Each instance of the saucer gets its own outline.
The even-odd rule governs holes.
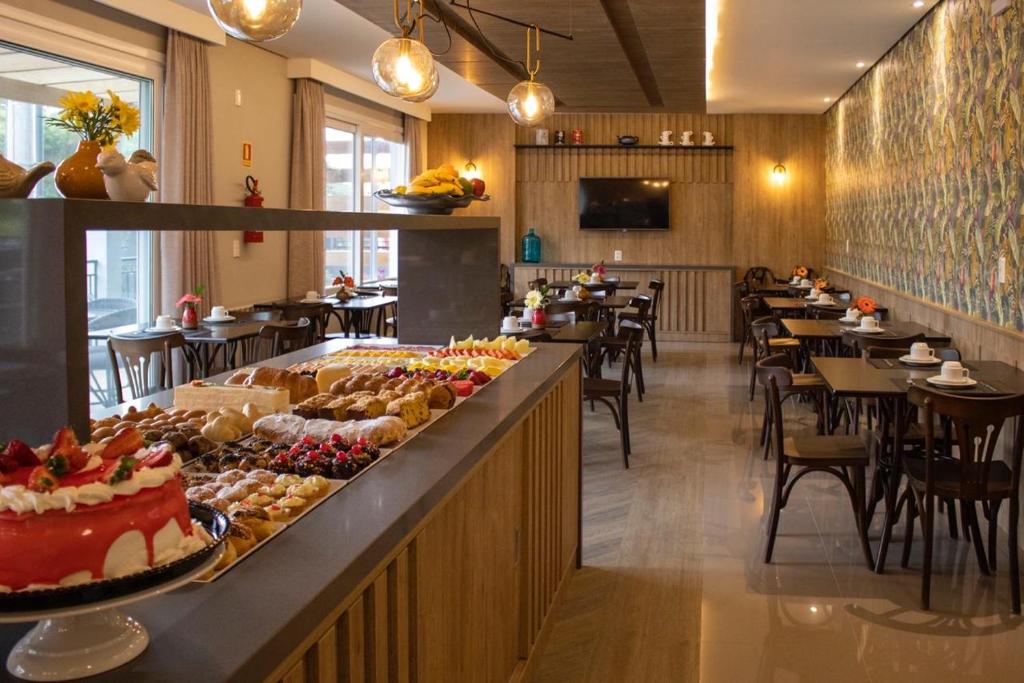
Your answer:
[[[940,375],[929,377],[925,380],[930,384],[941,387],[954,388],[965,388],[974,386],[978,384],[978,381],[972,378],[967,378],[959,380],[949,380],[945,379]]]
[[[900,362],[910,365],[915,365],[928,366],[937,365],[943,363],[942,359],[935,357],[928,359],[916,359],[909,355],[905,355],[898,358]]]
[[[859,325],[859,319],[854,319],[846,317],[838,318],[837,322],[848,324]]]
[[[884,332],[883,328],[878,327],[876,328],[865,328],[858,325],[854,330],[854,331],[867,334],[876,334]]]
[[[559,302],[570,303],[574,303],[582,301],[578,297],[574,298],[570,298],[564,297],[559,299]]]
[[[145,329],[145,332],[150,333],[159,333],[181,331],[182,329],[180,326],[176,325],[175,326],[163,328],[164,327],[149,327]]]
[[[812,305],[826,307],[834,307],[837,305],[835,301],[827,302],[823,302],[819,300],[814,300],[809,304]]]
[[[230,316],[218,317],[208,316],[203,319],[203,322],[214,323],[231,322],[236,320],[235,316]]]
[[[505,335],[522,333],[526,329],[522,327],[518,327],[516,328],[501,328],[500,333]]]
[[[304,298],[300,300],[300,303],[310,304],[315,303],[323,303],[323,300],[319,298],[314,299],[310,299]]]

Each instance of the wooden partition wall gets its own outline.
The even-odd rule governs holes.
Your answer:
[[[401,544],[391,555],[267,680],[285,683],[324,683],[336,681],[387,682],[517,681],[527,678],[550,625],[550,615],[575,565],[579,517],[581,374],[576,370],[568,372],[474,469],[445,503]]]

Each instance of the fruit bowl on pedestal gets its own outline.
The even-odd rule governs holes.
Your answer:
[[[489,195],[476,196],[468,193],[461,196],[443,195],[400,194],[390,190],[384,189],[374,193],[375,197],[389,205],[398,208],[404,208],[411,214],[451,215],[454,209],[467,207],[474,201],[489,201]]]

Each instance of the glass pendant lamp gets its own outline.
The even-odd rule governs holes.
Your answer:
[[[412,0],[408,0],[404,17],[399,15],[398,0],[393,1],[395,25],[402,31],[402,36],[386,40],[376,50],[372,59],[372,73],[374,81],[385,93],[412,102],[423,102],[435,94],[439,85],[439,75],[433,56],[423,42],[423,7],[421,2],[418,16],[412,15]],[[418,27],[420,40],[409,37]]]
[[[540,30],[535,25],[527,29],[526,46],[526,69],[529,75],[529,80],[522,81],[512,88],[507,98],[507,103],[509,114],[517,124],[524,126],[536,126],[543,122],[555,110],[555,98],[550,88],[544,84],[535,80],[535,76],[539,71],[541,62],[538,58],[535,65],[531,64],[531,49],[533,45],[531,38],[535,35],[536,52],[540,52]]]
[[[209,11],[219,26],[229,35],[242,40],[256,42],[269,41],[280,37],[290,31],[298,19],[302,8],[302,0],[207,0]]]

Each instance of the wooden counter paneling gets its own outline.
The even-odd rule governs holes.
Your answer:
[[[624,280],[636,280],[640,283],[637,291],[621,291],[620,295],[629,296],[639,293],[649,293],[647,286],[651,279],[661,279],[665,284],[661,314],[658,321],[658,339],[669,341],[727,341],[731,340],[732,271],[727,267],[712,267],[690,266],[644,268],[640,267],[618,270],[612,265],[608,273]],[[581,271],[580,267],[516,264],[514,271],[514,291],[518,297],[526,293],[529,282],[540,276],[550,281],[569,280]]]
[[[367,683],[440,682],[463,681],[496,682],[522,678],[530,669],[533,655],[542,647],[550,614],[575,566],[579,507],[581,378],[578,369],[566,373],[478,464],[444,502],[361,585],[268,680],[289,683],[363,682]]]

